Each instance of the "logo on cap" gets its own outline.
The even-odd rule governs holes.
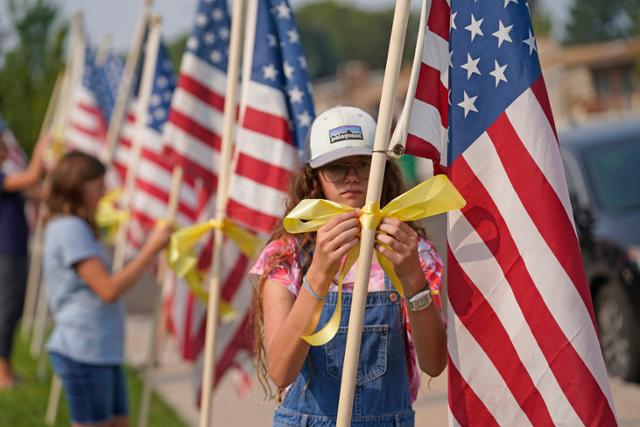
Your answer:
[[[329,130],[329,137],[330,143],[333,143],[348,140],[363,140],[363,131],[361,127],[356,125],[345,125]]]

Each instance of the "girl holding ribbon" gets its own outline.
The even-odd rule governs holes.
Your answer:
[[[44,240],[44,279],[47,286],[48,302],[55,321],[55,326],[47,345],[54,372],[61,378],[69,406],[73,426],[128,426],[126,382],[122,365],[124,356],[124,302],[121,296],[133,286],[160,251],[169,241],[171,230],[170,224],[161,225],[152,232],[138,254],[118,272],[112,273],[106,250],[99,241],[94,218],[99,201],[104,194],[105,167],[96,158],[77,151],[64,155],[51,174],[50,192],[47,202],[50,215],[46,226]]]
[[[275,397],[268,378],[277,386],[280,403],[274,415],[273,426],[297,425],[324,426],[335,425],[337,412],[351,298],[356,269],[348,260],[358,245],[365,199],[376,123],[365,111],[350,107],[335,107],[318,116],[310,130],[306,150],[307,162],[293,176],[286,207],[288,215],[304,199],[327,199],[342,210],[314,231],[292,235],[280,225],[249,274],[256,285],[254,321],[258,375],[268,397]],[[419,369],[433,377],[441,374],[447,363],[446,335],[440,311],[441,303],[439,296],[443,264],[423,230],[413,223],[385,216],[377,227],[375,250],[390,267],[383,269],[374,256],[372,261],[352,419],[353,426],[414,426],[412,403],[416,399],[420,381]],[[402,192],[401,172],[393,162],[387,161],[381,200],[383,206]],[[334,322],[338,322],[330,336],[310,335],[320,326]]]

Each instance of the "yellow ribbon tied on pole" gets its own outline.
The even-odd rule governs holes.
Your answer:
[[[461,208],[467,203],[450,181],[446,175],[436,175],[397,197],[387,204],[384,208],[380,209],[379,203],[369,203],[361,209],[360,222],[363,228],[375,231],[384,217],[396,218],[402,221],[414,221]],[[302,201],[283,219],[283,224],[286,231],[292,234],[314,232],[337,215],[353,211],[352,207],[327,200],[319,199],[307,199]],[[313,334],[301,337],[312,346],[324,345],[336,335],[340,325],[342,302],[342,287],[344,278],[358,258],[359,248],[355,247],[348,253],[345,261],[340,269],[338,283],[338,298],[336,308],[330,319],[323,327]],[[381,267],[389,277],[392,283],[401,296],[405,296],[402,284],[395,271],[391,262],[376,251],[376,257]]]
[[[99,201],[94,219],[102,237],[103,241],[107,244],[113,244],[115,241],[118,229],[120,225],[126,222],[129,216],[127,212],[117,207],[117,202],[122,194],[122,189],[115,189],[103,196]]]
[[[250,258],[255,258],[262,245],[262,241],[256,236],[241,227],[231,220],[227,219],[220,221],[213,219],[209,221],[180,229],[172,234],[169,249],[169,267],[175,272],[178,277],[183,279],[198,298],[204,302],[208,301],[208,292],[204,286],[204,275],[197,267],[198,262],[195,253],[195,246],[205,235],[213,230],[219,229],[238,246],[241,252]],[[237,311],[227,301],[221,300],[220,307],[221,317],[223,321],[233,320],[237,316]]]

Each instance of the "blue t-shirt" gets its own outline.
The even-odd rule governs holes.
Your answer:
[[[50,220],[45,229],[44,242],[44,278],[47,288],[49,305],[54,317],[55,327],[47,345],[48,350],[61,354],[79,362],[102,365],[123,363],[125,303],[121,300],[112,303],[106,303],[81,279],[74,267],[77,262],[98,256],[108,271],[111,267],[106,250],[97,239],[88,224],[83,220],[74,216],[59,216]]]
[[[0,255],[19,255],[23,256],[27,254],[28,230],[24,209],[24,199],[20,192],[7,192],[3,191],[5,174],[0,170]]]

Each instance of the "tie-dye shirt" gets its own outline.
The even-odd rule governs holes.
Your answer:
[[[256,283],[268,267],[269,261],[275,257],[283,256],[284,260],[270,272],[267,279],[283,284],[296,298],[302,285],[302,278],[303,274],[295,240],[291,237],[270,242],[262,252],[249,273],[251,280]],[[419,253],[421,265],[431,290],[437,292],[441,291],[441,283],[443,268],[443,263],[431,242],[421,238],[419,244]],[[403,304],[403,317],[407,335],[407,358],[410,383],[410,393],[412,401],[416,400],[420,384],[420,374],[417,364],[416,353],[411,334],[406,304]],[[384,272],[374,257],[372,261],[369,284],[369,292],[385,290],[384,277]],[[355,264],[346,276],[343,285],[344,292],[352,292],[357,269]],[[434,303],[438,310],[442,310],[442,302],[440,294],[433,295]],[[336,276],[329,290],[337,291],[338,276]]]

